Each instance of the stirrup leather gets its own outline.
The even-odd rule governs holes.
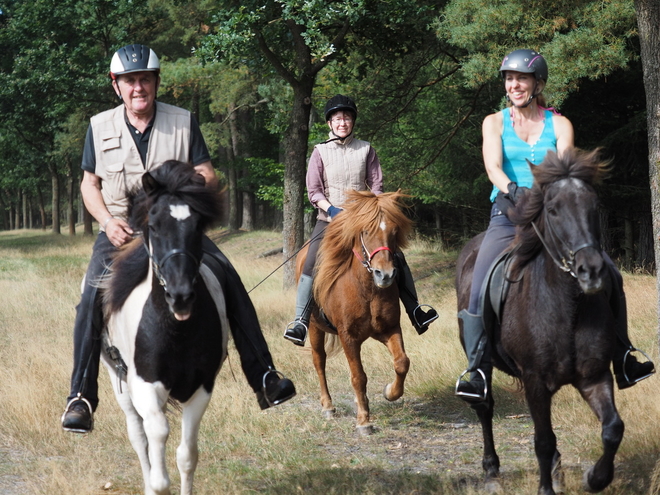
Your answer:
[[[427,304],[418,304],[413,311],[413,317],[415,321],[415,325],[420,328],[427,326],[434,321],[439,318],[439,315],[435,309],[431,306]],[[418,310],[423,311],[422,308],[428,308],[431,310],[435,311],[435,315],[426,321],[420,322],[417,317]]]
[[[290,322],[287,326],[283,335],[284,338],[290,341],[299,346],[304,346],[308,332],[308,325],[301,319],[297,319]],[[295,336],[291,335],[290,331],[292,331],[296,324],[301,324],[305,330],[305,334],[302,339]]]
[[[458,388],[461,382],[463,377],[467,374],[471,372],[469,369],[466,369],[458,378],[456,382],[455,389],[455,395],[460,397],[464,397],[474,399],[485,400],[488,395],[488,385],[485,373],[479,368],[474,371],[479,373],[483,379],[484,385],[483,395],[481,395],[459,391]]]
[[[627,349],[622,361],[622,373],[623,377],[628,383],[633,384],[637,383],[649,377],[655,373],[655,366],[653,371],[634,380],[629,378],[626,372],[626,363],[629,356],[634,352],[638,352],[642,354],[645,358],[647,362],[651,362],[650,357],[643,351],[636,348],[632,347]]]

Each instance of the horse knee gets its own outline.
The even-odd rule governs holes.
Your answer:
[[[399,375],[405,375],[408,373],[410,364],[410,359],[405,355],[401,358],[396,360],[394,364],[395,372]]]
[[[624,423],[618,415],[615,419],[606,425],[603,425],[602,434],[602,438],[603,444],[606,449],[617,449],[623,438],[625,427]]]

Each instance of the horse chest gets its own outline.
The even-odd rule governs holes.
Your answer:
[[[176,321],[162,306],[166,304],[157,298],[151,299],[145,305],[136,336],[134,362],[137,375],[147,382],[153,383],[160,382],[169,390],[172,398],[185,403],[200,386],[204,386],[207,392],[211,392],[215,376],[220,367],[223,354],[223,342],[220,319],[216,310],[199,312],[200,307],[213,308],[213,303],[207,291],[200,291],[192,316],[187,321]]]

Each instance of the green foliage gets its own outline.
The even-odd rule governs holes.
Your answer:
[[[249,176],[258,178],[257,190],[255,194],[257,198],[268,202],[276,209],[281,210],[283,202],[284,168],[283,164],[271,159],[265,158],[249,158],[245,160],[248,164]]]
[[[580,82],[583,78],[596,79],[607,75],[620,68],[625,68],[635,56],[630,40],[636,35],[634,3],[630,0],[592,1],[582,0],[575,2],[557,0],[531,3],[525,0],[451,0],[436,26],[438,35],[463,51],[461,59],[465,84],[469,87],[477,87],[497,78],[497,70],[502,57],[514,49],[529,48],[537,50],[545,56],[550,67],[549,81],[545,93],[556,106],[560,105],[570,93],[579,89]]]

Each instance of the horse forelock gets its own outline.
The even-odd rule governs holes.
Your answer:
[[[583,187],[592,188],[602,180],[609,171],[610,161],[600,160],[600,149],[586,151],[571,147],[560,155],[550,150],[541,164],[532,168],[534,179],[534,185],[510,216],[511,220],[519,226],[516,237],[517,253],[514,270],[524,267],[539,251],[542,247],[542,243],[532,225],[533,221],[542,234],[545,230],[545,222],[542,213],[545,205],[546,195],[549,188],[561,181],[567,180],[565,185],[571,187]]]
[[[173,160],[165,161],[160,167],[148,172],[153,180],[151,190],[145,191],[141,184],[128,194],[129,206],[129,221],[134,229],[146,231],[150,210],[163,196],[168,196],[186,204],[201,216],[203,229],[207,228],[220,218],[221,209],[218,193],[206,187],[204,178],[195,171],[194,167],[190,164]]]
[[[335,217],[330,223],[326,229],[323,241],[319,249],[314,286],[316,300],[322,305],[336,281],[350,268],[354,255],[352,251],[363,232],[372,232],[383,228],[395,234],[395,241],[398,248],[405,248],[408,244],[408,240],[412,227],[412,221],[403,213],[404,200],[407,196],[399,191],[377,195],[369,191],[348,191],[346,201],[342,206],[343,212]]]

